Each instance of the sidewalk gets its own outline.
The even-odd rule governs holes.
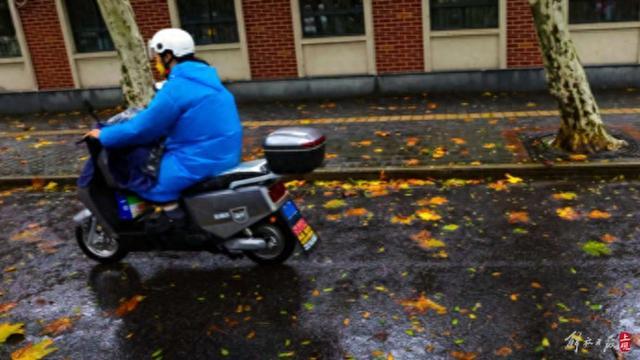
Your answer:
[[[543,166],[561,167],[565,164],[574,164],[578,167],[589,165],[615,167],[640,165],[636,147],[619,157],[540,157],[530,153],[531,148],[530,140],[538,136],[556,132],[559,122],[555,104],[546,94],[485,94],[471,95],[428,95],[409,97],[346,100],[335,102],[329,101],[239,105],[245,129],[245,160],[261,156],[261,143],[265,136],[276,128],[286,126],[312,126],[320,129],[327,135],[328,141],[326,166],[320,173],[351,173],[379,171],[383,169],[407,170],[415,173],[456,169],[471,172],[497,168],[502,172],[511,168]],[[69,114],[40,114],[23,117],[5,117],[0,123],[0,177],[74,177],[86,159],[85,147],[75,145],[75,140],[91,126],[92,120],[77,111]],[[615,133],[633,142],[640,141],[640,92],[630,89],[597,94],[605,123]],[[104,118],[116,110],[107,110],[100,113]]]

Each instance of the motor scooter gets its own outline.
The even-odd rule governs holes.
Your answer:
[[[89,150],[94,167],[94,173],[89,185],[78,189],[79,199],[86,208],[74,216],[77,243],[86,256],[98,262],[106,264],[120,261],[131,251],[205,251],[225,255],[234,259],[244,256],[261,265],[279,264],[285,261],[292,255],[298,243],[306,253],[318,243],[319,237],[307,222],[290,196],[283,182],[285,176],[305,174],[311,172],[323,164],[325,152],[325,136],[314,128],[294,127],[278,129],[267,136],[263,144],[266,158],[242,163],[238,166],[214,177],[208,178],[184,190],[178,203],[185,214],[185,223],[161,233],[150,232],[148,224],[153,218],[153,211],[148,210],[135,218],[122,217],[122,199],[135,198],[135,194],[119,187],[109,167],[109,156],[98,140],[91,138],[83,139]],[[147,209],[154,209],[153,204],[145,203]],[[128,206],[140,206],[124,203],[125,211]]]

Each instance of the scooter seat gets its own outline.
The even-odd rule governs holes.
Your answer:
[[[182,191],[182,196],[191,196],[207,192],[228,189],[232,182],[260,176],[267,174],[266,160],[262,159],[253,161],[240,163],[240,165],[214,177],[210,177]]]

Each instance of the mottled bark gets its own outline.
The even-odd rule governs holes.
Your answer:
[[[125,101],[129,107],[142,107],[149,103],[154,94],[153,89],[154,80],[148,58],[146,47],[135,20],[134,13],[129,0],[98,0],[99,7],[109,31],[122,64],[121,70],[122,75],[121,83]]]
[[[558,102],[561,116],[561,125],[553,144],[557,147],[567,151],[579,153],[591,153],[608,150],[616,150],[625,145],[624,141],[612,137],[606,130],[602,122],[598,106],[592,93],[584,70],[580,62],[574,45],[571,39],[567,23],[565,19],[565,0],[529,0],[531,7],[543,58],[548,86],[551,94]]]

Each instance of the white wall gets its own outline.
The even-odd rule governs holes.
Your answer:
[[[637,64],[640,59],[640,27],[618,28],[608,28],[608,26],[614,26],[617,24],[595,24],[589,25],[571,26],[572,37],[580,58],[583,63],[587,65],[606,64]]]

